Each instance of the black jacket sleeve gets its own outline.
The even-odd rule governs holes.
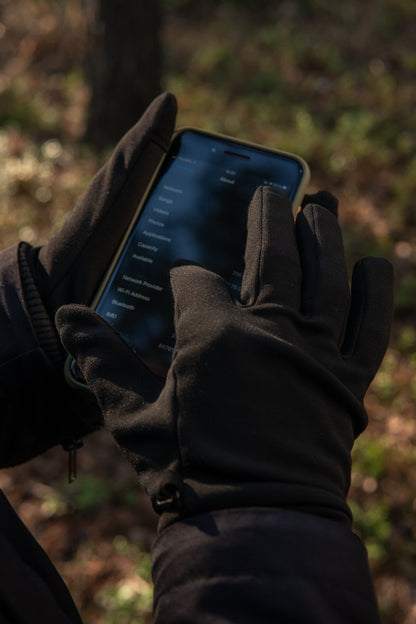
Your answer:
[[[379,617],[368,565],[367,553],[358,537],[341,523],[306,513],[258,508],[216,511],[178,522],[163,530],[154,544],[153,553],[153,572],[155,587],[155,623],[160,624],[232,624],[277,624],[379,624]]]
[[[176,522],[161,532],[153,547],[153,572],[155,587],[155,624],[322,624],[380,624],[365,549],[359,539],[341,523],[301,512],[254,508],[219,511]],[[81,620],[65,585],[45,553],[24,526],[0,491],[0,559],[8,564],[0,567],[0,622],[14,622],[24,624],[32,621],[34,612],[43,623],[80,624]]]
[[[23,524],[9,504],[4,494],[0,492],[0,623],[27,624],[34,621],[46,624],[81,624],[81,619],[69,593],[62,579],[43,550]]]
[[[21,243],[2,252],[0,256],[0,414],[0,467],[18,464],[59,443],[64,443],[80,437],[99,426],[101,415],[92,396],[76,396],[66,385],[62,372],[65,355],[54,327],[45,309],[27,266],[27,244]]]

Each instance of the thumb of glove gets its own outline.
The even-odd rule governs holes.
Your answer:
[[[96,397],[107,421],[121,402],[128,411],[142,407],[144,403],[156,400],[164,384],[146,367],[113,327],[106,322],[103,318],[86,306],[72,304],[61,307],[56,314],[55,321],[62,342],[66,350],[75,359],[84,378]]]
[[[136,471],[139,477],[139,481],[151,498],[155,510],[160,513],[167,508],[176,508],[180,503],[179,489],[181,485],[174,469],[178,462],[178,454],[175,444],[175,430],[172,412],[172,390],[165,393],[165,402],[160,407],[158,398],[164,384],[151,373],[119,335],[104,319],[88,308],[80,305],[68,305],[59,309],[56,315],[56,325],[64,346],[75,359],[86,381],[95,395],[102,411],[106,425]]]

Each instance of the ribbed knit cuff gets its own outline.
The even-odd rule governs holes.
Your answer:
[[[32,275],[29,256],[35,251],[29,244],[22,242],[18,248],[18,260],[23,294],[28,314],[36,340],[55,369],[60,370],[62,366],[65,356],[56,330],[48,314],[45,306],[41,298]]]

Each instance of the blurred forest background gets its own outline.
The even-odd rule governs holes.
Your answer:
[[[355,517],[355,530],[365,538],[384,624],[416,624],[416,149],[416,3],[412,0],[352,0],[335,3],[331,0],[217,0],[162,0],[158,8],[156,2],[102,2],[101,10],[89,0],[0,0],[0,244],[3,249],[20,239],[40,244],[60,225],[110,151],[123,128],[117,126],[106,132],[112,120],[138,118],[154,92],[164,88],[175,93],[179,103],[178,125],[195,125],[301,154],[311,164],[311,191],[325,188],[338,195],[349,267],[362,255],[385,255],[394,262],[396,273],[396,312],[391,345],[366,400],[371,424],[356,444],[350,501]],[[104,431],[89,438],[79,456],[79,477],[73,485],[66,484],[66,453],[57,448],[28,464],[0,472],[0,485],[63,575],[86,622],[127,624],[151,622],[150,545],[155,534],[155,517],[128,467]],[[117,93],[133,106],[133,112],[122,112]],[[109,33],[100,18],[113,25]],[[143,33],[153,32],[149,42]]]

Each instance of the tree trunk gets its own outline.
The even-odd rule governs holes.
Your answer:
[[[89,57],[87,61],[88,78],[91,89],[91,97],[87,119],[86,140],[101,148],[118,141],[126,130],[135,123],[153,98],[160,93],[161,57],[159,34],[160,20],[159,0],[87,0],[89,40]]]

